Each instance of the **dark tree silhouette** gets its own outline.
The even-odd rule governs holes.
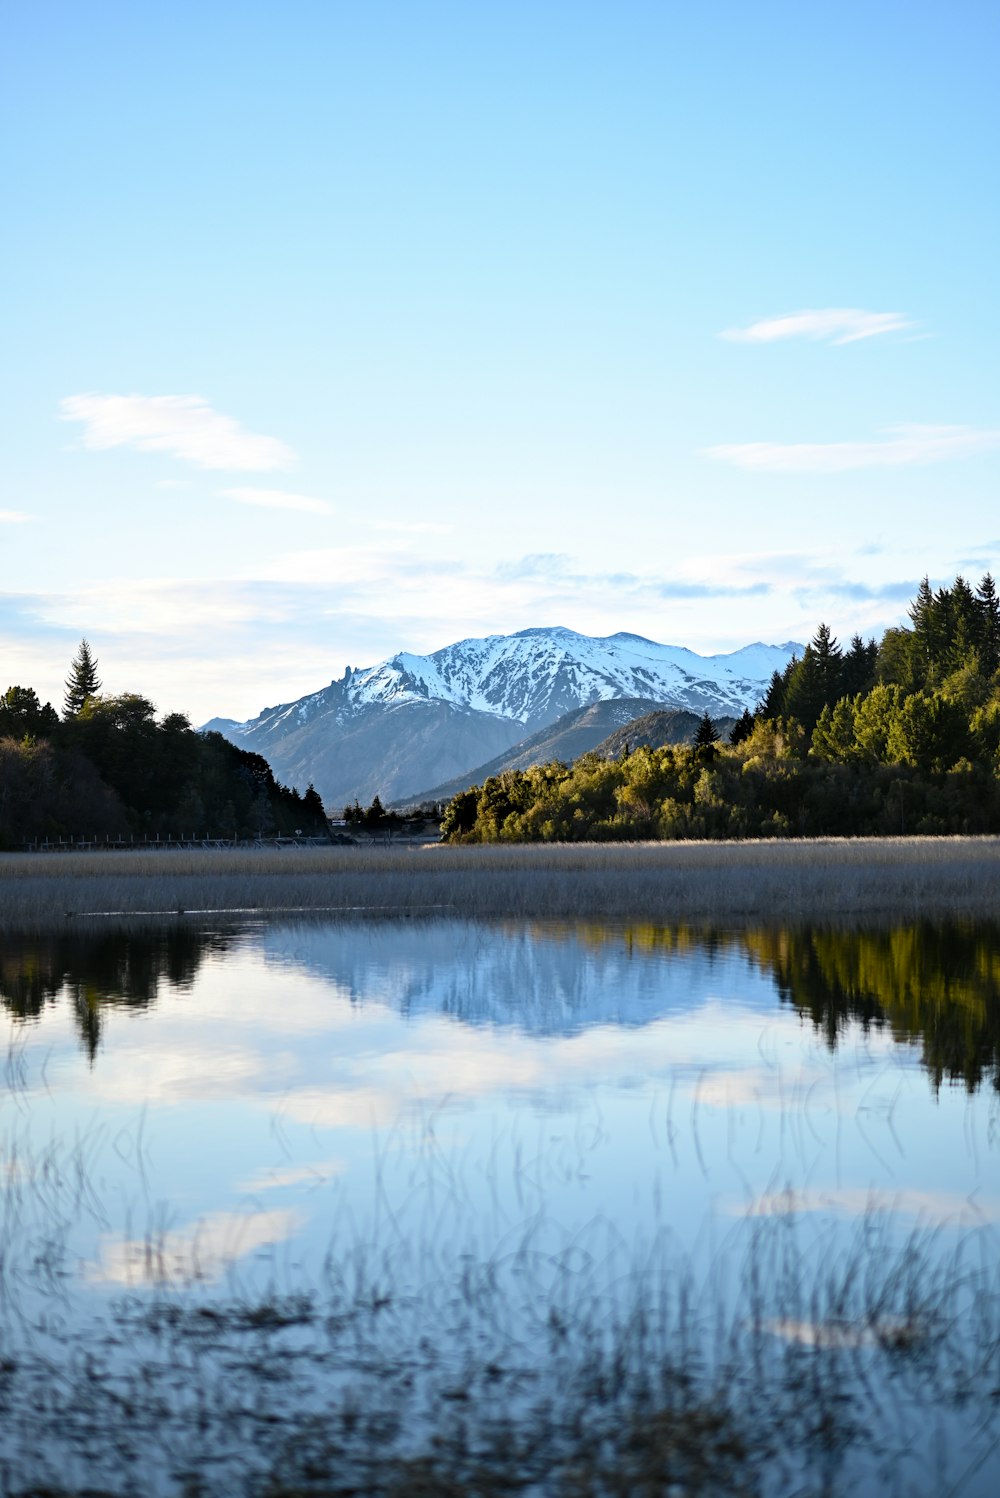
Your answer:
[[[97,673],[97,660],[92,654],[88,641],[83,637],[76,655],[71,663],[70,674],[65,683],[64,715],[67,719],[78,715],[88,698],[95,696],[100,691],[101,683]]]
[[[755,718],[746,707],[740,718],[736,721],[729,735],[729,743],[735,746],[745,741],[753,733]]]
[[[712,719],[706,710],[699,724],[694,741],[695,748],[708,748],[715,744],[718,736]]]

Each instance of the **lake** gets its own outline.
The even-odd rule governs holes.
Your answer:
[[[1000,926],[984,923],[724,929],[426,919],[212,923],[81,923],[80,931],[0,938],[4,1081],[0,1136],[0,1491],[324,1494],[345,1492],[867,1492],[993,1494],[1000,1479]]]

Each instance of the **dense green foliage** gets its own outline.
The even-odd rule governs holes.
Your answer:
[[[638,839],[1000,832],[1000,601],[988,573],[974,592],[962,577],[933,593],[926,578],[909,612],[912,628],[889,629],[879,646],[856,635],[845,652],[823,624],[800,658],[774,676],[756,714],[739,720],[727,746],[712,742],[709,719],[692,747],[643,748],[612,762],[587,753],[570,766],[555,762],[523,771],[509,771],[455,797],[446,810],[441,831],[451,841]]]
[[[86,693],[79,707],[61,719],[50,705],[42,706],[33,690],[13,685],[0,699],[0,847],[15,847],[31,840],[62,837],[197,836],[228,837],[327,832],[327,822],[320,798],[311,785],[304,795],[277,784],[266,759],[232,745],[218,733],[197,734],[183,714],[171,713],[158,720],[153,702],[135,693],[107,696]],[[87,651],[89,669],[96,675],[96,664]]]

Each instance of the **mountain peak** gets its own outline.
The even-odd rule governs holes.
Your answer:
[[[262,752],[282,779],[303,789],[311,779],[332,806],[377,793],[396,796],[458,776],[580,708],[616,700],[639,700],[651,706],[736,719],[763,696],[775,670],[782,670],[800,646],[756,643],[727,654],[700,656],[686,647],[666,645],[629,632],[594,638],[559,625],[461,640],[423,656],[403,650],[370,668],[347,668],[341,678],[323,690],[264,712],[248,723],[231,725],[215,719],[221,732],[243,746]]]

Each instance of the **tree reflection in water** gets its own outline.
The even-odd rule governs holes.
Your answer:
[[[889,1032],[897,1042],[919,1045],[923,1064],[936,1090],[945,1082],[961,1083],[971,1092],[985,1085],[1000,1092],[1000,923],[918,921],[893,927],[779,926],[741,930],[671,926],[586,923],[532,927],[547,940],[573,940],[586,948],[623,947],[634,960],[692,953],[708,956],[743,955],[773,981],[779,998],[809,1019],[833,1051],[850,1025]],[[246,939],[246,930],[207,931],[179,921],[159,928],[86,926],[80,932],[0,936],[0,1000],[16,1020],[31,1021],[64,996],[74,1010],[83,1047],[93,1061],[100,1044],[104,1006],[146,1008],[154,1004],[165,986],[178,991],[191,986],[207,954],[226,951]]]
[[[105,1007],[148,1008],[156,1002],[164,984],[177,991],[190,987],[207,953],[225,950],[232,942],[232,935],[205,932],[179,922],[153,931],[89,926],[78,932],[23,936],[0,935],[0,1000],[16,1020],[30,1021],[64,997],[74,1011],[83,1047],[93,1062],[100,1044],[102,1011]]]

